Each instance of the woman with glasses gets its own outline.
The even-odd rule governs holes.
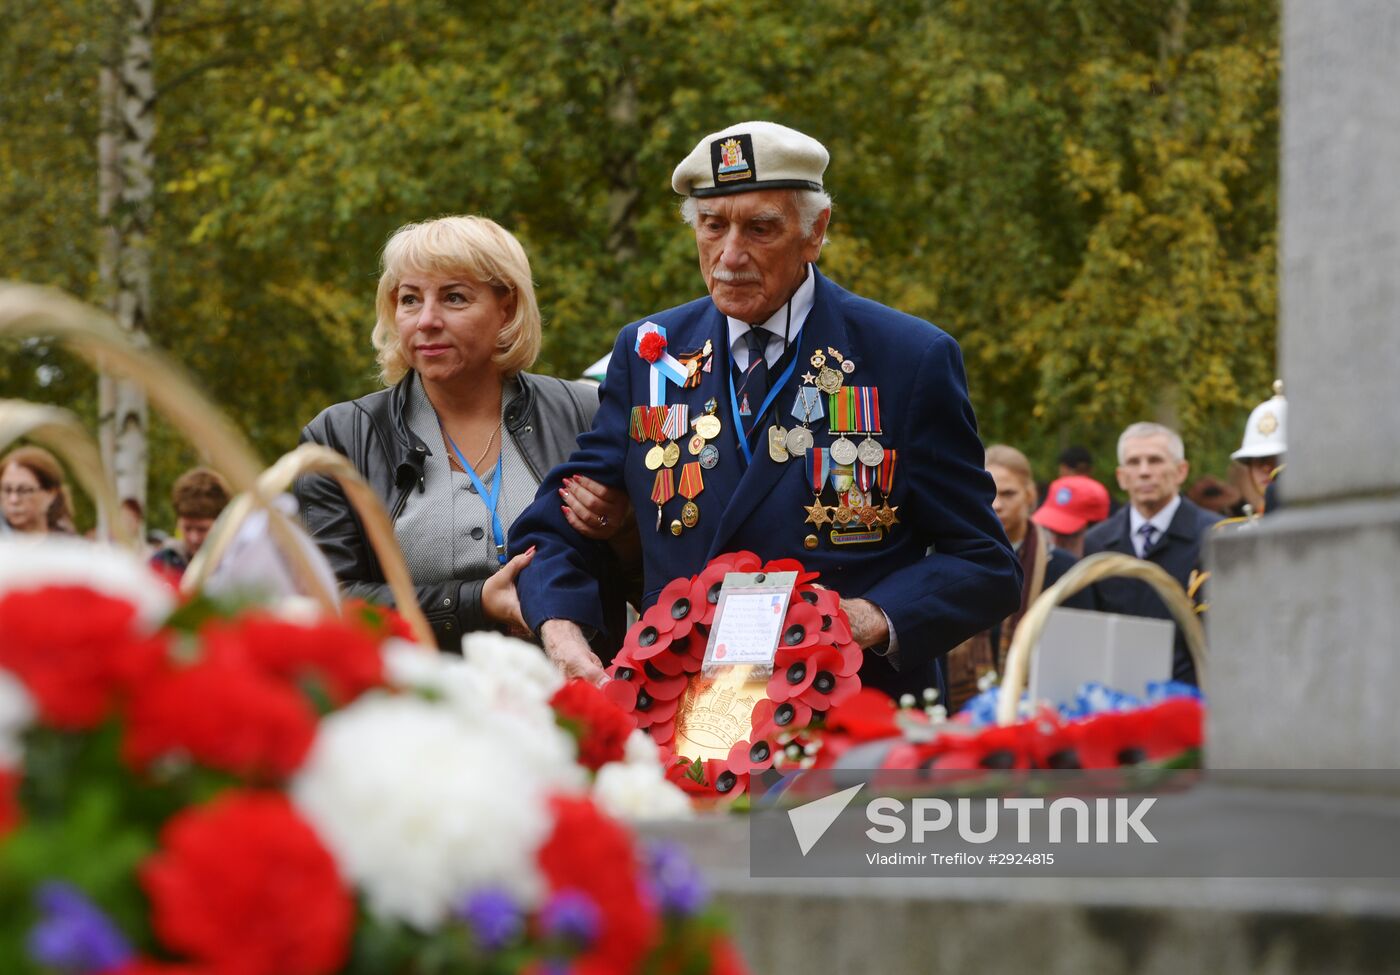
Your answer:
[[[70,534],[74,533],[70,500],[64,483],[63,472],[55,457],[45,449],[33,446],[23,446],[12,451],[0,459],[0,507],[6,527],[11,531],[24,534],[45,534],[51,532]]]

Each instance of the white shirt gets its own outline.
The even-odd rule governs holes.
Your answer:
[[[1135,506],[1130,506],[1129,518],[1130,522],[1130,536],[1136,553],[1139,558],[1145,557],[1145,538],[1139,533],[1144,524],[1151,523],[1156,530],[1154,537],[1154,544],[1165,534],[1181,504],[1181,497],[1178,493],[1168,502],[1166,506],[1150,519],[1144,517]]]
[[[800,330],[813,305],[815,285],[812,269],[809,263],[806,269],[806,277],[789,302],[781,307],[766,321],[756,326],[782,338],[793,339]],[[750,330],[751,324],[731,317],[727,317],[729,340],[735,363],[741,373],[747,370],[749,363],[749,349],[744,337]],[[786,348],[786,342],[774,342],[770,340],[765,351],[765,357],[770,367],[776,363]],[[791,321],[788,320],[788,304],[791,304]]]

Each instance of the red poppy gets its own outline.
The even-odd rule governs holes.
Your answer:
[[[708,759],[704,766],[706,780],[713,796],[728,800],[736,799],[747,792],[749,788],[750,772],[746,769],[736,770],[730,767],[729,759]]]
[[[751,742],[747,740],[736,743],[730,750],[725,766],[736,773],[748,773],[755,770],[762,771],[773,767],[778,750],[775,742],[767,739],[756,738]]]
[[[137,611],[131,603],[79,586],[55,586],[25,591],[11,591],[0,598],[0,666],[13,672],[34,697],[45,723],[63,729],[76,730],[94,727],[103,720],[120,697],[162,666],[167,648],[165,635],[147,636],[138,632]]]
[[[172,668],[148,681],[132,698],[122,752],[127,762],[140,769],[168,755],[187,755],[207,767],[244,776],[286,778],[301,765],[316,733],[316,719],[307,701],[295,689],[256,670],[210,659],[186,668]]]
[[[640,663],[667,650],[672,642],[671,634],[661,629],[656,620],[658,614],[654,605],[644,613],[641,619],[629,629],[619,654]]]
[[[810,724],[812,717],[812,709],[800,700],[791,700],[779,703],[766,699],[758,702],[753,711],[752,722],[753,738],[773,739],[784,733],[794,733]]]
[[[654,363],[658,361],[667,346],[667,339],[657,332],[652,331],[642,336],[639,343],[638,352],[641,358],[650,363]]]
[[[733,570],[730,562],[717,559],[711,562],[691,582],[690,600],[694,609],[698,614],[695,618],[695,622],[707,626],[712,625],[721,586],[725,575]]]
[[[840,676],[838,670],[842,658],[838,651],[824,648],[814,655],[808,666],[815,671],[813,682],[798,697],[815,712],[824,713],[848,700],[861,690],[862,685],[858,675]]]
[[[955,770],[986,769],[1026,769],[1034,766],[1035,747],[1033,740],[1037,731],[1028,723],[1008,726],[992,726],[974,735],[945,735],[940,738],[941,749],[932,755],[924,755],[933,758],[933,768]]]
[[[698,618],[703,615],[703,608],[691,598],[692,580],[682,577],[674,580],[662,589],[652,609],[656,613],[648,615],[650,620],[660,631],[668,633],[675,639],[683,638],[690,634]]]
[[[763,567],[764,573],[787,572],[797,572],[797,577],[795,585],[802,588],[820,576],[819,572],[806,570],[798,560],[790,558],[782,558],[768,561]]]
[[[1172,757],[1190,748],[1201,747],[1203,710],[1198,700],[1187,698],[1170,699],[1150,708],[1132,711],[1103,713],[1065,726],[1063,733],[1065,747],[1072,750],[1072,756],[1082,768],[1111,768]]]
[[[311,827],[297,815],[286,795],[232,790],[206,806],[188,808],[176,814],[161,831],[161,849],[140,868],[140,882],[151,902],[151,924],[164,946],[221,972],[243,975],[321,975],[339,970],[347,960],[356,909],[331,857]]]
[[[573,961],[570,971],[578,975],[611,975],[638,970],[645,956],[660,939],[661,929],[657,909],[640,885],[641,868],[628,833],[615,822],[600,812],[588,798],[555,796],[550,803],[554,816],[554,829],[538,853],[538,864],[552,892],[577,891],[587,896],[600,911],[599,933],[585,954]]]

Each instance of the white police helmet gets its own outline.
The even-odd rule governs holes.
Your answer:
[[[1286,441],[1285,437],[1287,404],[1282,392],[1282,382],[1275,382],[1274,387],[1276,395],[1257,406],[1250,414],[1246,426],[1241,447],[1230,456],[1236,460],[1282,456],[1286,450]]]

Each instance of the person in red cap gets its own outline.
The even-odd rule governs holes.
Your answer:
[[[1107,489],[1097,481],[1087,476],[1074,475],[1056,479],[1049,487],[1045,501],[1032,516],[1032,521],[1052,532],[1053,544],[1079,558],[1083,556],[1084,535],[1086,528],[1107,518],[1110,512],[1110,499]]]

